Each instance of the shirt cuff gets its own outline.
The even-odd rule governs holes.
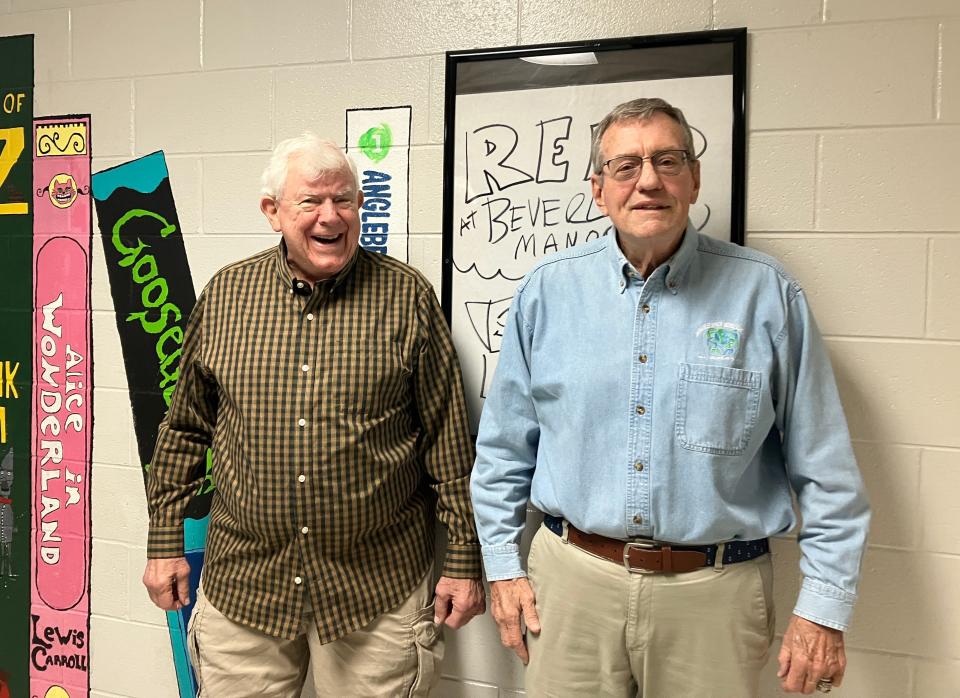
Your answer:
[[[483,546],[482,553],[485,572],[488,581],[496,581],[528,576],[522,567],[519,550],[519,546],[515,544],[504,544],[495,546]]]
[[[857,596],[833,586],[810,578],[804,578],[795,608],[794,614],[816,623],[845,632],[849,629]]]
[[[442,576],[453,578],[476,579],[481,579],[481,561],[479,545],[448,545],[442,571]]]
[[[148,533],[147,552],[147,558],[175,558],[184,556],[184,540],[183,525],[178,526],[151,526]]]

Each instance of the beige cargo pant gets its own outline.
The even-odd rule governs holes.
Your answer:
[[[302,619],[300,636],[294,640],[273,637],[228,619],[210,604],[199,588],[188,630],[188,650],[200,687],[199,698],[299,698],[309,666],[318,698],[342,698],[349,696],[419,697],[428,695],[439,679],[444,646],[440,630],[434,622],[432,575],[429,571],[414,592],[398,607],[380,616],[368,625],[331,643],[321,644],[312,614]]]

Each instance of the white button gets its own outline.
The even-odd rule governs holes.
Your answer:
[[[309,530],[308,527],[305,526],[301,528],[301,533],[305,535],[307,534]]]
[[[303,579],[299,576],[294,577],[294,581],[295,585],[299,585],[302,584]]]
[[[314,315],[312,313],[308,313],[306,317],[308,321],[312,321],[314,319]]]
[[[302,418],[300,418],[297,423],[298,423],[298,426],[303,427],[306,425],[306,420]]]
[[[298,477],[298,481],[301,483],[305,482],[306,478],[304,474],[300,474]]]
[[[301,366],[302,370],[302,371],[306,372],[309,371],[309,366],[306,364],[305,364]]]

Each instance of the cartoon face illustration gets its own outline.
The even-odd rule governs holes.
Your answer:
[[[54,176],[49,185],[50,201],[59,208],[66,208],[72,205],[76,199],[78,194],[76,182],[70,174],[62,173]]]
[[[735,329],[713,327],[706,330],[706,338],[708,349],[710,355],[719,357],[726,356],[734,356],[737,352],[740,341],[740,332]]]

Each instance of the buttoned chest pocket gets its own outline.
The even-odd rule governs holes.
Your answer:
[[[681,446],[689,450],[720,455],[734,456],[743,453],[750,441],[758,416],[763,375],[759,372],[728,367],[680,363],[676,410],[676,436]]]

